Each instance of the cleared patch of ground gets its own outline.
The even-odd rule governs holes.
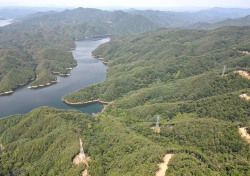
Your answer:
[[[242,138],[244,138],[250,145],[250,136],[247,132],[247,131],[246,127],[241,127],[243,128],[239,128],[239,132],[240,132]]]
[[[240,98],[247,100],[245,101],[249,101],[250,100],[250,96],[249,96],[245,93],[243,94],[242,95],[241,93]]]
[[[86,169],[82,172],[82,176],[88,176],[88,169]]]
[[[250,55],[250,52],[248,51],[241,51],[242,54]]]
[[[2,144],[0,144],[0,154],[1,154],[4,148]]]
[[[151,129],[156,133],[160,133],[160,127],[152,127]]]
[[[173,155],[174,154],[166,154],[163,159],[164,162],[159,164],[159,169],[156,173],[156,176],[165,176],[165,174],[168,168],[168,164]]]
[[[248,72],[243,70],[238,70],[234,72],[237,73],[246,78],[250,80],[250,76]]]
[[[74,158],[73,163],[73,164],[78,165],[82,163],[87,165],[88,167],[88,161],[90,161],[90,158],[86,156],[87,157],[81,157],[81,155],[79,154]]]
[[[89,167],[88,163],[90,160],[90,158],[84,155],[84,156],[80,153],[73,159],[73,163],[74,165],[85,164],[87,167],[82,173],[82,176],[88,176],[88,166]]]

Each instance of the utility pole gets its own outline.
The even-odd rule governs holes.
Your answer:
[[[85,156],[82,144],[82,140],[80,138],[80,154],[79,155],[82,160],[83,158],[84,160]]]
[[[160,118],[161,117],[157,116],[156,127],[159,128],[159,122]]]
[[[223,70],[221,75],[224,76],[226,69],[226,65],[224,65]]]

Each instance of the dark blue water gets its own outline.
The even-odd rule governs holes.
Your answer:
[[[73,56],[77,61],[78,65],[71,70],[71,77],[58,77],[59,82],[51,86],[38,89],[27,89],[28,85],[18,89],[11,95],[5,96],[0,96],[0,117],[8,116],[14,114],[22,114],[27,113],[33,109],[40,106],[48,106],[57,108],[62,109],[76,109],[90,114],[93,113],[100,112],[103,107],[102,103],[94,103],[86,105],[68,105],[61,101],[61,99],[64,95],[72,92],[89,85],[104,81],[106,78],[106,66],[100,61],[96,59],[91,56],[91,52],[99,46],[99,45],[109,41],[108,37],[105,39],[92,39],[81,41],[76,41],[76,48],[73,52]]]

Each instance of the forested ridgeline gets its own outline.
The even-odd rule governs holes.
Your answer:
[[[104,101],[112,101],[114,100],[123,101],[127,98],[130,103],[124,103],[123,107],[134,105],[131,95],[137,95],[143,100],[136,105],[149,101],[154,102],[174,102],[186,100],[196,100],[211,96],[218,95],[249,88],[249,82],[250,81],[233,72],[237,69],[249,70],[250,63],[249,55],[241,53],[249,47],[250,27],[226,27],[210,31],[173,29],[160,29],[154,32],[150,32],[131,37],[121,38],[115,39],[108,43],[101,46],[94,51],[93,55],[103,58],[105,62],[108,62],[107,79],[105,82],[91,86],[73,93],[64,97],[68,102],[78,102],[98,99],[99,98]],[[222,75],[224,65],[228,66],[224,75]]]
[[[167,153],[173,153],[174,155],[169,164],[168,175],[180,175],[184,174],[193,175],[249,175],[249,145],[241,138],[237,128],[237,124],[228,121],[209,118],[200,118],[195,114],[186,113],[182,114],[179,113],[170,119],[166,119],[165,116],[160,116],[160,133],[155,133],[153,129],[156,120],[156,116],[139,117],[127,112],[115,108],[109,109],[109,112],[103,113],[94,118],[76,111],[60,110],[46,107],[42,107],[34,110],[28,114],[11,116],[0,120],[1,129],[0,134],[0,143],[3,148],[0,157],[0,175],[79,175],[87,167],[84,165],[74,166],[73,161],[74,157],[79,153],[79,138],[83,139],[83,147],[86,155],[90,158],[88,171],[92,176],[107,175],[141,175],[150,176],[154,175],[158,168],[157,164],[161,162],[162,157]]]
[[[123,38],[117,38],[108,43],[104,44],[95,50],[92,54],[108,63],[107,81],[77,91],[64,97],[68,102],[81,102],[99,99],[105,101],[114,101],[99,118],[102,123],[109,123],[115,120],[121,122],[138,135],[143,136],[156,145],[163,147],[161,158],[167,153],[174,153],[173,157],[170,161],[166,175],[249,175],[250,162],[249,164],[250,151],[248,142],[241,138],[238,128],[244,126],[250,127],[250,102],[242,98],[241,94],[250,94],[250,80],[234,71],[237,70],[244,70],[249,73],[250,59],[246,51],[249,51],[250,27],[225,27],[210,31],[161,29],[154,32],[149,32],[135,36]],[[113,172],[106,171],[107,175],[116,175],[123,172],[122,170],[116,173],[110,168]],[[156,127],[156,117],[160,117],[160,125]],[[114,141],[109,145],[115,146]],[[133,152],[133,147],[129,146]]]
[[[50,83],[56,81],[56,74],[66,75],[69,74],[69,69],[76,65],[76,62],[73,57],[71,51],[74,47],[74,41],[86,38],[87,37],[103,37],[112,34],[131,33],[144,31],[157,28],[159,26],[143,16],[128,14],[122,11],[112,12],[93,9],[87,9],[80,8],[73,10],[68,10],[61,12],[38,13],[19,20],[12,24],[0,29],[0,38],[1,42],[0,49],[0,65],[1,69],[0,74],[0,93],[12,90],[23,84],[25,84],[32,80],[36,80],[30,85],[35,87],[41,85],[45,85]]]
[[[230,14],[226,9],[213,9],[206,11],[202,11],[195,13],[169,12],[147,10],[149,11],[133,11],[129,12],[119,11],[106,11],[95,9],[81,8],[71,10],[67,10],[60,12],[42,12],[33,14],[20,18],[10,25],[1,28],[0,33],[0,64],[1,68],[0,75],[0,93],[11,91],[18,87],[31,81],[35,81],[30,85],[36,87],[40,85],[47,85],[56,80],[55,74],[68,75],[70,71],[66,68],[71,68],[76,65],[76,61],[72,58],[71,50],[74,46],[74,41],[84,39],[90,37],[102,37],[111,35],[130,34],[152,30],[161,27],[208,28],[207,23],[213,23],[214,28],[230,25],[237,25],[241,26],[249,24],[249,9],[241,10],[243,11],[229,10]],[[177,39],[176,43],[171,43],[172,48],[167,45],[164,48],[168,47],[171,54],[177,55],[182,54],[183,46],[187,48],[188,42],[186,38],[184,46],[179,44]],[[197,37],[202,36],[204,32],[188,32],[192,40],[194,35]],[[155,44],[159,45],[159,41],[171,35],[160,35]],[[230,17],[236,18],[232,22],[222,21]],[[177,31],[171,38],[175,40],[178,35]],[[217,43],[216,46],[223,46],[223,40],[222,43]],[[153,55],[159,52],[156,50],[151,52]],[[183,35],[180,31],[179,42],[181,42],[180,37]],[[206,42],[209,46],[209,35]],[[188,53],[193,52],[191,47]],[[211,37],[217,37],[212,34]],[[192,47],[196,47],[195,43]],[[50,58],[46,57],[50,54]],[[194,44],[191,41],[190,45]],[[26,55],[24,60],[23,55]],[[233,35],[232,37],[238,37]]]
[[[45,107],[38,108],[25,115],[15,115],[0,120],[0,175],[80,175],[86,166],[84,165],[75,166],[72,161],[79,152],[79,137],[83,140],[84,151],[89,158],[89,175],[98,176],[103,175],[150,176],[156,173],[164,155],[168,153],[174,154],[169,163],[168,175],[250,175],[250,155],[249,144],[240,135],[238,128],[245,126],[249,127],[250,102],[240,97],[242,93],[250,95],[250,80],[234,72],[240,70],[250,71],[250,27],[224,27],[210,31],[162,28],[154,31],[120,37],[113,37],[111,42],[102,45],[93,52],[94,56],[101,58],[108,63],[107,78],[105,82],[90,86],[65,96],[64,99],[73,103],[95,100],[100,100],[113,103],[107,106],[105,112],[90,117],[77,111],[68,111]],[[72,27],[72,23],[78,23],[70,19],[68,13],[77,13],[83,9],[78,9],[74,11],[65,11],[65,16],[57,23],[53,15],[50,19],[39,14],[31,24],[22,26],[30,33],[19,35],[18,41],[23,36],[28,35],[30,39],[30,45],[26,45],[3,37],[3,32],[11,36],[15,30],[11,26],[1,29],[1,38],[5,38],[0,63],[4,63],[5,72],[1,73],[2,79],[9,83],[6,75],[18,78],[15,73],[22,70],[20,66],[27,68],[25,73],[27,80],[34,78],[34,74],[38,73],[37,80],[54,79],[52,71],[65,72],[66,68],[75,64],[71,54],[67,51],[72,47],[76,36],[80,38],[90,35],[77,31],[84,28]],[[41,35],[40,41],[35,41],[32,35]],[[104,12],[97,11],[96,16],[106,16]],[[16,42],[15,49],[11,48],[12,42]],[[158,128],[156,122],[157,116],[160,120]],[[43,32],[39,33],[38,24]],[[114,12],[123,16],[123,12]],[[58,45],[54,45],[54,41],[58,41]],[[16,70],[9,72],[14,66]],[[89,26],[85,22],[82,26]],[[41,19],[40,23],[37,18]]]

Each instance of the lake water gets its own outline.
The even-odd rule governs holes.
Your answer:
[[[0,27],[2,27],[12,23],[12,20],[8,19],[9,20],[0,20]]]
[[[102,103],[95,103],[84,105],[68,105],[61,101],[61,99],[64,95],[72,92],[89,85],[104,81],[106,78],[106,67],[100,60],[96,59],[91,56],[91,52],[95,49],[100,45],[110,40],[107,38],[103,39],[92,39],[81,41],[76,41],[76,49],[72,51],[74,57],[77,61],[78,65],[71,70],[71,77],[58,77],[59,82],[51,86],[38,89],[27,89],[28,85],[20,88],[16,90],[13,94],[4,96],[0,96],[0,117],[8,116],[14,114],[22,114],[27,113],[33,109],[40,106],[48,106],[63,109],[75,109],[91,114],[91,113],[100,112],[103,107]]]

